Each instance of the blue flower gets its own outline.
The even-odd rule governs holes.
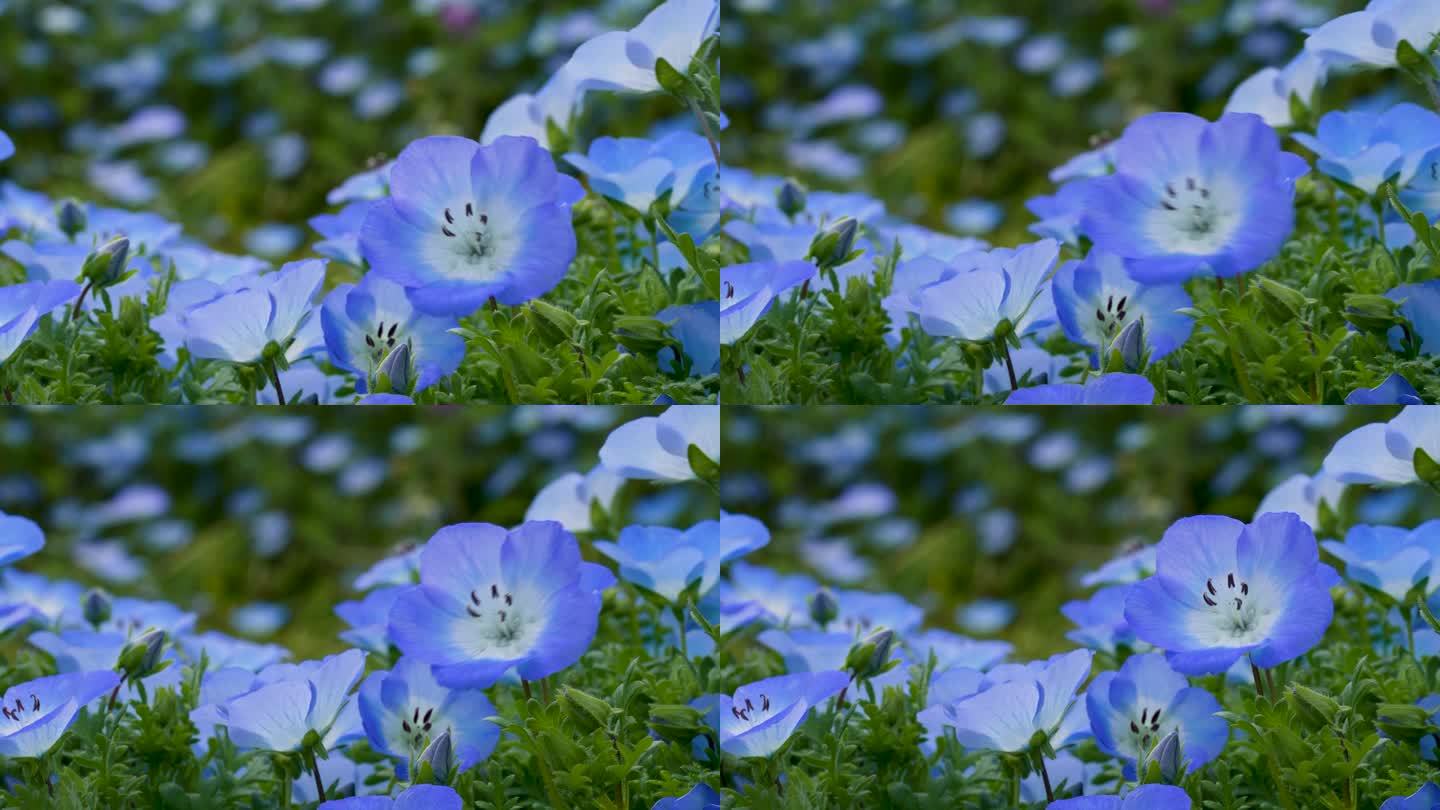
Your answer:
[[[1416,450],[1423,450],[1433,459],[1440,460],[1440,409],[1425,407],[1408,407],[1387,423],[1373,423],[1357,428],[1337,441],[1323,462],[1324,472],[1344,484],[1401,485],[1418,481],[1414,466],[1414,458]]]
[[[720,557],[722,562],[730,562],[768,545],[770,538],[769,529],[759,520],[747,515],[729,513],[722,509],[720,513]]]
[[[549,153],[530,138],[503,137],[488,145],[453,136],[432,136],[413,142],[402,151],[390,173],[390,196],[371,207],[361,231],[360,250],[375,272],[405,287],[416,308],[429,314],[464,316],[472,313],[493,297],[501,304],[516,305],[549,292],[564,277],[577,250],[568,201],[577,198],[575,181],[558,174]]]
[[[1054,326],[1056,314],[1048,283],[1059,254],[1059,243],[1048,239],[1013,250],[1002,249],[964,254],[947,263],[926,256],[905,262],[896,270],[894,292],[882,302],[893,323],[904,324],[909,315],[918,316],[921,329],[932,335],[979,341],[992,339],[1002,320],[1010,323],[1014,334],[1024,336]]]
[[[815,265],[807,261],[787,261],[782,263],[774,262],[758,262],[728,266],[721,269],[720,312],[720,344],[730,345],[746,335],[769,310],[777,298],[814,277],[818,271]]]
[[[333,608],[336,615],[346,622],[351,628],[340,633],[340,638],[354,647],[382,655],[388,655],[390,648],[388,633],[389,612],[398,598],[408,587],[398,585],[378,588],[365,595],[361,600],[340,602]]]
[[[1123,797],[1115,796],[1094,796],[1060,800],[1047,805],[1047,810],[1190,810],[1192,803],[1187,793],[1181,788],[1168,785],[1151,784],[1138,787]]]
[[[720,553],[720,525],[717,520],[702,521],[686,531],[665,527],[632,525],[622,529],[617,542],[599,541],[594,542],[595,549],[617,563],[623,579],[657,594],[673,604],[679,605],[686,590],[693,585],[698,585],[696,596],[702,596],[710,591],[719,579]]]
[[[732,696],[722,695],[720,699],[720,746],[724,753],[738,757],[767,757],[782,747],[807,716],[812,708],[841,691],[851,681],[847,673],[831,670],[811,673],[798,673],[770,678],[742,686]]]
[[[404,653],[432,666],[437,682],[451,688],[487,688],[513,667],[522,679],[535,681],[573,665],[589,647],[597,629],[601,598],[598,591],[587,586],[586,567],[601,567],[581,561],[577,539],[556,522],[529,522],[512,531],[491,524],[473,523],[443,527],[431,538],[420,555],[421,584],[400,596],[390,613],[390,636]]]
[[[1440,144],[1440,115],[1410,103],[1402,103],[1380,113],[1365,111],[1331,111],[1321,119],[1315,135],[1295,133],[1295,139],[1318,155],[1316,166],[1323,173],[1358,189],[1368,195],[1374,195],[1382,184],[1394,178],[1397,187],[1404,187],[1416,174],[1424,157]]]
[[[1193,675],[1223,672],[1247,654],[1254,665],[1265,669],[1295,658],[1310,650],[1322,638],[1334,615],[1325,566],[1320,565],[1314,532],[1294,513],[1262,514],[1249,525],[1220,515],[1183,518],[1168,528],[1157,548],[1156,574],[1133,586],[1127,598],[1125,616],[1138,638],[1166,651],[1169,662],[1178,672]]]
[[[1386,292],[1385,297],[1399,303],[1398,312],[1410,322],[1420,342],[1420,352],[1428,355],[1440,353],[1440,280],[1433,279],[1428,281],[1398,286]],[[1390,346],[1397,350],[1401,348],[1404,332],[1400,326],[1391,327],[1388,337]]]
[[[721,798],[716,790],[702,783],[697,785],[683,796],[672,798],[662,798],[653,805],[652,810],[719,810]]]
[[[1083,384],[1067,383],[1041,385],[1017,389],[1008,395],[1005,404],[1010,405],[1148,405],[1154,402],[1155,389],[1148,379],[1141,375],[1125,373],[1111,373],[1093,377]]]
[[[1307,50],[1303,50],[1283,68],[1267,66],[1243,81],[1233,90],[1224,110],[1226,114],[1247,113],[1258,115],[1269,125],[1277,129],[1294,126],[1291,101],[1292,95],[1298,97],[1302,104],[1309,105],[1318,87],[1325,79],[1325,65],[1318,56]]]
[[[720,463],[720,439],[719,408],[715,406],[672,406],[658,417],[644,417],[625,423],[611,432],[599,451],[600,463],[622,478],[675,482],[687,481],[697,478],[689,460],[689,448],[694,446],[713,462]]]
[[[7,514],[0,510],[0,566],[10,565],[39,551],[45,544],[44,533],[37,524],[26,518]]]
[[[1277,253],[1294,228],[1294,183],[1308,168],[1301,157],[1281,151],[1277,135],[1255,115],[1226,115],[1213,123],[1189,114],[1159,113],[1145,116],[1129,126],[1117,144],[1117,173],[1091,181],[1082,229],[1098,249],[1124,257],[1129,274],[1146,283],[1176,282],[1207,272],[1222,277],[1238,275],[1258,267]]]
[[[315,252],[325,257],[361,268],[364,261],[360,251],[359,236],[369,210],[375,203],[371,200],[359,200],[348,204],[337,213],[316,215],[309,220],[310,226],[325,238],[314,245]]]
[[[392,799],[384,796],[373,796],[353,797],[323,802],[319,807],[323,810],[464,810],[464,801],[452,788],[441,785],[422,784],[409,787]]]
[[[1423,404],[1416,389],[1400,373],[1393,373],[1380,384],[1372,388],[1358,387],[1345,398],[1345,405],[1378,405],[1385,404],[1418,405]]]
[[[15,147],[11,138],[2,130],[0,130],[0,163],[15,155]]]
[[[1026,207],[1041,220],[1029,227],[1030,232],[1040,237],[1052,239],[1063,244],[1077,245],[1080,241],[1080,227],[1085,208],[1087,179],[1079,179],[1063,184],[1054,195],[1033,197],[1026,202]]]
[[[1431,782],[1426,784],[1407,797],[1394,797],[1386,799],[1380,806],[1380,810],[1433,810],[1440,805],[1440,784]]]
[[[1347,578],[1384,594],[1396,603],[1405,603],[1411,590],[1429,577],[1440,587],[1440,577],[1433,577],[1432,565],[1440,553],[1440,521],[1431,520],[1411,530],[1390,526],[1355,525],[1350,528],[1343,543],[1333,540],[1325,541],[1322,546],[1345,564]]]
[[[535,496],[525,514],[525,521],[549,520],[559,522],[569,531],[577,533],[593,531],[592,510],[597,503],[601,510],[609,511],[624,479],[603,466],[597,466],[584,475],[574,472],[564,474],[544,486]]]
[[[78,295],[81,289],[79,285],[71,281],[37,281],[0,287],[0,364],[9,358],[38,325],[40,319]]]
[[[717,31],[719,23],[719,3],[715,0],[667,0],[654,9],[633,29],[602,34],[587,41],[578,48],[561,70],[573,81],[589,88],[644,93],[659,92],[661,88],[655,73],[657,60],[663,59],[680,72],[687,71],[693,57],[703,42]]]
[[[106,670],[70,673],[45,677],[11,686],[0,698],[6,722],[0,724],[0,755],[9,758],[29,758],[42,756],[50,750],[70,726],[81,709],[99,697],[113,690],[121,681],[115,672]]]
[[[223,703],[223,724],[227,726],[230,738],[239,748],[281,752],[299,751],[307,734],[312,731],[321,737],[329,749],[358,735],[350,715],[356,711],[350,693],[364,671],[365,654],[357,650],[350,650],[318,661],[309,661],[298,664],[276,664],[263,670],[257,678],[258,687]]]
[[[1025,665],[1006,664],[995,667],[986,676],[978,692],[955,703],[932,706],[920,713],[921,722],[929,728],[952,728],[960,744],[968,749],[1013,752],[1029,751],[1037,734],[1044,734],[1051,747],[1058,749],[1086,735],[1083,712],[1079,710],[1077,692],[1090,673],[1092,654],[1089,650],[1077,650]]]
[[[1345,485],[1324,474],[1309,476],[1297,474],[1285,480],[1264,497],[1255,512],[1256,516],[1269,512],[1293,512],[1314,529],[1318,524],[1319,507],[1322,502],[1328,502],[1332,508],[1338,505]]]
[[[448,331],[459,324],[453,317],[427,315],[417,311],[406,296],[405,289],[394,282],[373,273],[363,277],[358,285],[341,284],[327,295],[320,315],[329,355],[336,365],[357,375],[356,390],[360,393],[368,392],[383,361],[401,344],[409,343],[416,392],[427,388],[455,371],[465,355],[464,339]]]
[[[1305,43],[1306,50],[1319,56],[1329,65],[1347,67],[1356,65],[1379,68],[1397,67],[1397,47],[1401,41],[1407,41],[1418,51],[1424,51],[1440,31],[1440,18],[1428,4],[1411,0],[1372,0],[1364,10],[1339,16],[1311,31]]]
[[[1218,756],[1228,740],[1229,731],[1227,721],[1215,715],[1222,710],[1217,700],[1205,689],[1190,686],[1188,680],[1169,666],[1162,655],[1153,653],[1129,657],[1118,672],[1103,672],[1096,676],[1087,691],[1087,706],[1092,730],[1101,749],[1126,761],[1126,778],[1134,779],[1136,763],[1148,760],[1160,741],[1174,731],[1178,734],[1187,773],[1192,773]]]
[[[718,337],[720,318],[718,301],[704,301],[692,304],[672,306],[662,310],[655,315],[655,319],[669,326],[671,336],[680,341],[682,354],[690,361],[689,375],[694,377],[717,373],[720,366],[720,351]],[[660,350],[657,359],[661,372],[672,373],[678,366],[675,350],[668,346]]]
[[[1133,649],[1138,646],[1134,633],[1124,616],[1124,608],[1128,585],[1114,585],[1098,589],[1088,600],[1079,600],[1068,602],[1061,607],[1061,613],[1079,628],[1066,633],[1066,638],[1090,649],[1113,654],[1122,646]]]
[[[766,568],[736,561],[731,568],[729,580],[721,583],[720,590],[722,625],[728,629],[735,628],[754,622],[775,626],[783,625],[798,626],[809,624],[808,600],[820,589],[819,583],[807,576],[800,574],[783,575]]]
[[[1178,311],[1191,306],[1192,301],[1182,284],[1143,284],[1130,278],[1120,257],[1093,249],[1083,262],[1065,264],[1057,272],[1053,282],[1056,311],[1066,334],[1073,341],[1091,347],[1092,362],[1098,367],[1102,355],[1108,354],[1122,328],[1137,319],[1143,326],[1143,341],[1152,361],[1163,358],[1185,343],[1193,328],[1192,318]]]
[[[260,361],[267,346],[273,343],[285,349],[297,337],[312,315],[312,300],[325,279],[325,261],[312,259],[286,264],[279,272],[253,277],[207,301],[191,307],[180,315],[184,344],[195,357],[251,363]]]
[[[500,737],[500,728],[487,719],[499,714],[481,690],[450,690],[436,682],[428,666],[411,657],[401,657],[390,672],[375,672],[367,677],[359,692],[359,707],[366,735],[375,750],[396,758],[396,773],[403,779],[409,778],[408,763],[417,761],[432,739],[450,730],[457,771],[462,771],[489,757]]]

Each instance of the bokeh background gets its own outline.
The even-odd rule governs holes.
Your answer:
[[[343,624],[331,610],[338,601],[359,597],[350,583],[371,564],[409,544],[424,542],[442,525],[468,521],[518,525],[537,491],[564,472],[586,472],[598,463],[598,450],[613,427],[662,409],[534,406],[507,408],[312,408],[293,415],[270,415],[256,409],[224,407],[7,409],[0,416],[0,511],[30,517],[46,531],[47,547],[15,567],[106,588],[114,594],[166,599],[199,615],[199,627],[287,645],[298,660],[338,651]],[[611,514],[629,521],[687,525],[716,515],[714,490],[698,484],[660,488],[634,480],[622,488]],[[600,560],[585,540],[586,558]]]
[[[1028,241],[1026,199],[1054,191],[1047,174],[1076,154],[1119,135],[1125,124],[1150,111],[1180,110],[1215,118],[1236,84],[1263,66],[1284,64],[1300,50],[1304,29],[1365,5],[1363,0],[811,0],[735,0],[726,4],[722,24],[724,107],[732,122],[724,143],[727,164],[763,173],[795,176],[813,188],[867,192],[884,200],[889,213],[929,226],[1005,244]],[[1333,81],[1325,94],[1345,98],[1373,90],[1374,77]]]
[[[726,408],[723,413],[724,468],[720,495],[724,510],[755,516],[772,529],[771,543],[745,560],[787,572],[804,572],[833,587],[897,593],[927,610],[927,625],[1013,642],[1020,661],[1069,649],[1059,606],[1088,595],[1079,578],[1128,548],[1156,542],[1174,520],[1196,514],[1224,514],[1248,521],[1268,491],[1294,473],[1314,474],[1335,440],[1360,424],[1391,419],[1396,409],[1376,407],[1097,408],[955,409],[916,407]],[[1351,486],[1338,510],[1344,522],[1419,521],[1435,504],[1412,488],[1383,491]]]
[[[19,154],[3,167],[6,178],[49,194],[154,210],[218,249],[284,259],[315,237],[304,223],[326,209],[326,194],[345,179],[394,155],[413,138],[442,133],[478,137],[489,112],[514,93],[536,90],[580,42],[600,32],[633,26],[656,4],[651,0],[244,0],[102,0],[62,3],[47,0],[0,0],[0,127],[13,136]],[[583,134],[642,134],[677,110],[664,99],[619,98],[592,106],[578,126]]]

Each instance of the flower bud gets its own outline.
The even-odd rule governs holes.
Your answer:
[[[451,731],[447,728],[427,745],[420,757],[420,765],[423,771],[428,766],[429,774],[437,784],[444,784],[448,782],[455,763]]]
[[[1158,766],[1160,776],[1167,784],[1176,784],[1184,775],[1185,770],[1178,730],[1173,730],[1159,742],[1150,755],[1150,761]]]
[[[1380,295],[1357,295],[1346,296],[1345,303],[1345,316],[1347,321],[1362,331],[1384,334],[1392,327],[1400,323],[1397,302]]]
[[[704,712],[688,705],[672,704],[658,704],[651,707],[647,724],[651,731],[666,741],[687,744],[697,736],[709,731],[705,723]]]
[[[613,712],[610,704],[581,690],[566,686],[559,689],[559,701],[567,716],[583,733],[589,733],[599,728],[606,727]]]
[[[809,610],[811,619],[823,629],[827,624],[835,619],[838,614],[838,603],[834,594],[829,588],[822,588],[809,598]]]
[[[1118,355],[1125,370],[1133,372],[1143,369],[1145,358],[1145,339],[1143,319],[1136,319],[1126,324],[1112,342],[1111,355]]]
[[[1410,704],[1380,704],[1377,708],[1377,724],[1382,732],[1390,738],[1413,744],[1423,738],[1436,732],[1436,727],[1431,720],[1431,712],[1419,706]]]
[[[1340,710],[1340,705],[1337,700],[1317,690],[1303,685],[1295,684],[1290,687],[1290,699],[1299,714],[1309,720],[1313,725],[1326,726],[1331,724]]]
[[[1287,322],[1298,317],[1308,301],[1307,297],[1293,288],[1267,278],[1257,278],[1256,283],[1256,290],[1262,305],[1270,316],[1279,322]]]
[[[126,268],[130,246],[128,238],[121,236],[113,239],[88,256],[84,263],[82,272],[85,279],[97,287],[109,286],[119,281]]]
[[[92,588],[82,596],[82,611],[85,621],[97,628],[111,618],[112,610],[111,598],[104,590],[97,588]]]
[[[119,668],[124,672],[127,679],[133,681],[147,676],[157,669],[166,639],[164,631],[151,629],[123,648],[119,661]]]
[[[375,388],[378,393],[396,392],[409,395],[415,383],[410,344],[408,340],[392,349],[382,362],[377,371],[378,382]]]
[[[858,223],[853,217],[842,217],[831,224],[813,240],[810,255],[821,268],[835,267],[843,263],[853,249],[858,230]]]
[[[83,207],[74,198],[66,198],[58,205],[56,213],[58,228],[72,240],[87,227],[88,221],[87,215]]]
[[[799,182],[792,178],[787,178],[777,193],[777,207],[788,216],[792,218],[805,209],[807,199],[807,191]]]
[[[894,634],[890,629],[882,628],[872,633],[862,641],[851,648],[847,656],[844,669],[851,673],[855,681],[869,679],[886,671],[894,641]]]

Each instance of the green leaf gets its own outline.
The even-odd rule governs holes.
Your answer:
[[[717,462],[709,458],[701,448],[693,444],[688,447],[687,455],[690,466],[696,477],[713,485],[718,485],[720,468]]]

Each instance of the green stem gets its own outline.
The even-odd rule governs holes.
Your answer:
[[[314,778],[317,794],[321,803],[324,803],[327,799],[323,782],[319,772],[314,751],[307,748],[304,753],[305,758]]]
[[[711,149],[717,169],[720,167],[721,163],[720,151],[713,132],[708,121],[703,114],[694,98],[689,100],[690,108],[700,124],[707,141]]]
[[[1048,802],[1054,803],[1055,798],[1050,779],[1044,761],[1044,756],[1038,749],[1034,753],[1034,758],[1038,769],[1041,775]]]
[[[1010,386],[1012,391],[1018,390],[1018,382],[1009,347],[1008,341],[1002,339],[1001,344]]]
[[[275,389],[277,398],[278,405],[285,406],[286,404],[284,393],[274,360],[273,359],[268,361],[266,369]]]
[[[70,321],[78,320],[86,295],[90,292],[94,285],[94,281],[88,281],[82,290],[74,305],[70,315]]]

